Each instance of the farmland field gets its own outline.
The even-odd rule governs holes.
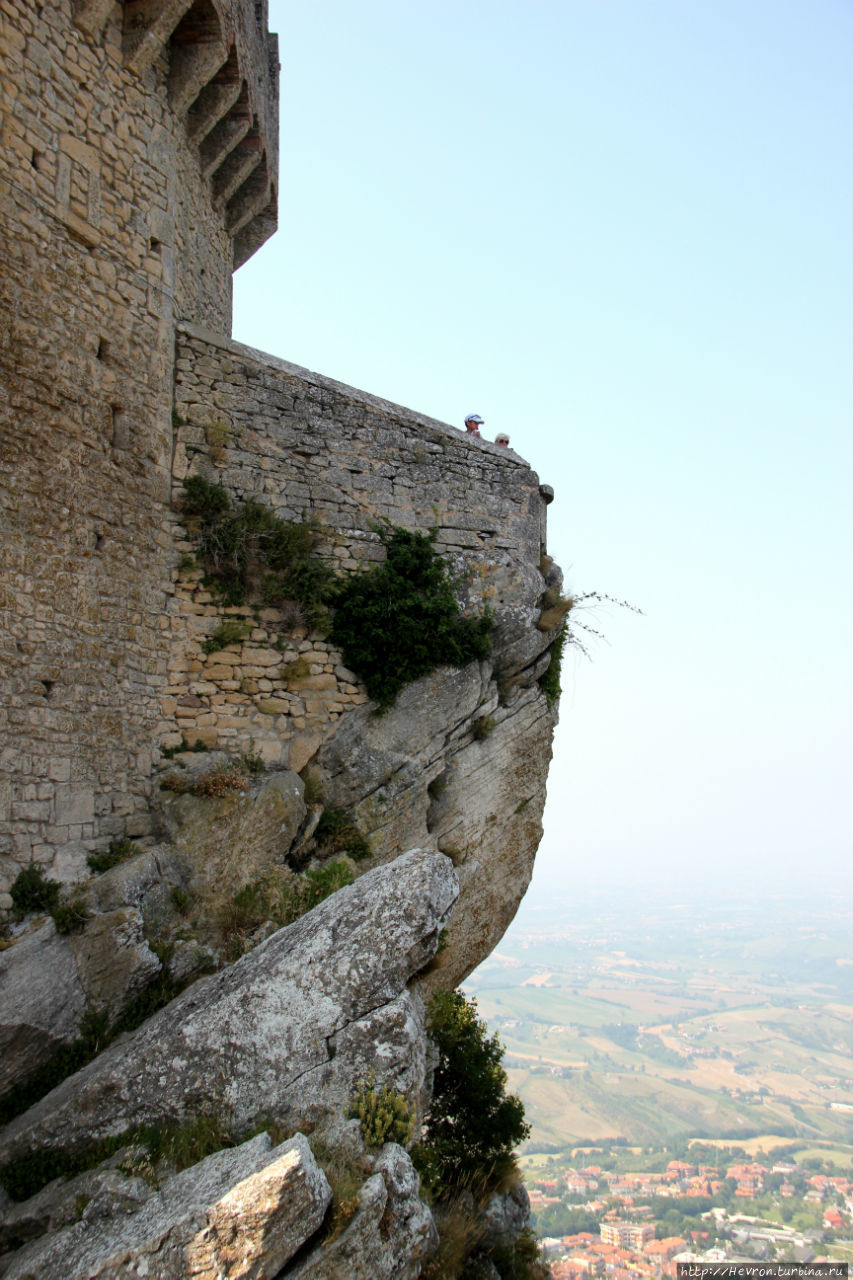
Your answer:
[[[526,1151],[555,1151],[609,1137],[646,1146],[691,1138],[803,1140],[803,1144],[853,1143],[853,955],[850,914],[836,907],[767,900],[750,909],[742,903],[669,907],[634,897],[616,905],[611,896],[596,903],[559,902],[525,908],[497,950],[464,984],[477,999],[481,1014],[504,1041],[510,1086],[523,1100],[533,1130]]]

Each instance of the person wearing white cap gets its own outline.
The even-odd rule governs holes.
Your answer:
[[[480,437],[480,425],[484,424],[484,419],[480,415],[475,413],[471,413],[465,417],[465,429],[468,434]]]

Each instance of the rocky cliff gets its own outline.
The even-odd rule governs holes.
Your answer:
[[[424,1005],[435,990],[455,986],[494,947],[526,889],[538,840],[555,712],[539,682],[550,661],[555,632],[538,629],[546,583],[537,563],[514,563],[518,547],[504,546],[503,578],[490,655],[459,668],[445,666],[405,686],[382,716],[326,639],[267,611],[249,636],[210,655],[224,675],[194,685],[237,688],[279,644],[330,657],[318,681],[304,662],[295,685],[313,680],[317,693],[344,683],[356,691],[349,707],[276,730],[282,754],[268,763],[241,740],[202,751],[164,749],[150,836],[115,842],[60,904],[10,920],[0,962],[0,1028],[7,1125],[0,1135],[0,1174],[11,1194],[0,1229],[0,1275],[65,1275],[417,1276],[428,1273],[437,1233],[406,1149],[419,1138],[429,1104],[431,1055]],[[353,1113],[353,1100],[366,1086],[403,1104],[412,1124],[395,1142],[371,1150]],[[200,1123],[213,1125],[222,1148],[180,1171],[166,1156],[152,1167],[139,1144],[153,1131],[181,1133]],[[355,1180],[347,1198],[328,1186],[343,1159]],[[193,574],[177,619],[208,617],[183,611],[201,590]],[[471,606],[470,586],[457,577],[459,601]],[[342,1230],[330,1227],[344,1200],[348,1216]],[[502,1220],[500,1197],[489,1211]]]

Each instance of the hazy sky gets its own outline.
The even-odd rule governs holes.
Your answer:
[[[280,34],[282,115],[278,235],[236,275],[234,338],[454,424],[478,410],[490,439],[500,430],[557,493],[549,512],[549,547],[574,590],[606,592],[642,607],[644,618],[610,608],[588,619],[608,636],[589,662],[569,656],[535,889],[608,878],[836,877],[836,892],[851,893],[851,434],[853,415],[853,78],[853,4],[848,0],[430,0],[270,0],[270,26]]]

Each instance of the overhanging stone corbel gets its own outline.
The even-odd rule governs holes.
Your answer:
[[[260,163],[263,155],[261,142],[256,127],[233,149],[213,176],[213,207],[223,208]]]
[[[191,142],[201,143],[214,127],[221,121],[237,102],[240,96],[243,86],[240,76],[235,50],[233,48],[226,62],[203,88],[190,108],[187,119],[187,136]]]
[[[124,10],[123,60],[126,67],[136,74],[142,74],[151,68],[186,12],[191,8],[193,0],[126,0]]]
[[[74,12],[74,21],[76,26],[92,39],[98,39],[102,33],[107,19],[114,7],[115,0],[76,0]]]

